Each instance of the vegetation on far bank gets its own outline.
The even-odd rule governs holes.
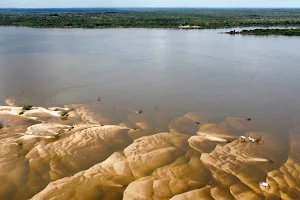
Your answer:
[[[254,30],[250,30],[234,31],[226,32],[224,33],[235,35],[235,34],[248,35],[277,35],[294,36],[300,36],[300,29],[252,29]]]
[[[25,10],[2,10],[0,12],[0,26],[13,26],[61,28],[105,28],[128,27],[151,28],[177,28],[181,25],[199,26],[201,28],[216,28],[262,26],[300,26],[300,9],[152,9],[110,10],[106,9],[102,10],[71,10],[73,9],[62,10],[58,9],[40,10],[29,9]]]

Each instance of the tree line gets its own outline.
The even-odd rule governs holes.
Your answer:
[[[300,26],[300,9],[185,9],[173,9],[157,10],[153,9],[117,10],[83,10],[70,12],[69,10],[62,12],[63,11],[52,9],[54,10],[42,10],[38,11],[34,10],[29,10],[19,12],[7,10],[0,10],[0,25],[5,26],[45,27],[54,28],[105,28],[128,27],[151,28],[177,28],[181,25],[199,26],[202,28],[226,28],[231,27],[264,26]]]

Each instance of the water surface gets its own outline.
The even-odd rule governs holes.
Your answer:
[[[160,112],[166,126],[170,120],[187,112],[196,112],[211,116],[217,120],[227,116],[242,117],[250,117],[261,124],[261,128],[273,131],[276,135],[285,137],[289,129],[295,126],[300,107],[300,78],[300,41],[299,37],[273,36],[250,36],[219,34],[222,30],[183,30],[161,29],[99,29],[95,30],[75,29],[40,29],[5,27],[0,27],[0,99],[3,105],[6,98],[15,99],[22,103],[45,106],[62,105],[75,103],[94,104],[100,96],[102,110],[114,117],[114,113],[142,109],[148,113]]]

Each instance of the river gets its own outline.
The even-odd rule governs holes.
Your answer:
[[[289,129],[297,123],[300,107],[300,66],[300,41],[298,37],[275,36],[251,36],[218,34],[228,30],[186,30],[164,29],[42,29],[7,27],[0,27],[0,101],[4,104],[6,98],[15,99],[20,105],[27,104],[46,106],[73,104],[94,104],[98,101],[102,107],[102,111],[112,116],[117,112],[123,113],[129,111],[142,109],[145,113],[162,113],[162,125],[166,126],[170,120],[187,112],[195,112],[212,117],[216,120],[229,116],[250,118],[260,123],[260,129],[275,131],[279,137],[285,136]],[[120,120],[125,115],[115,115]]]

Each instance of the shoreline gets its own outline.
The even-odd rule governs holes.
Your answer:
[[[268,29],[247,29],[239,31],[233,30],[234,31],[224,32],[221,34],[238,35],[247,35],[264,36],[300,36],[300,29],[298,28],[277,29],[272,29],[268,28]]]
[[[209,30],[228,29],[235,29],[250,28],[257,29],[259,28],[264,29],[277,28],[284,29],[299,28],[299,25],[291,26],[275,25],[277,26],[235,26],[212,28],[192,28],[166,27],[134,27],[136,26],[128,27],[96,27],[92,28],[78,27],[49,27],[39,26],[41,27],[35,26],[27,26],[7,25],[0,25],[1,29],[2,27],[7,28],[21,28],[40,29],[60,29],[64,30],[64,29],[87,30],[91,30],[110,29],[153,29],[172,30]],[[226,34],[226,32],[222,32],[225,34]]]

